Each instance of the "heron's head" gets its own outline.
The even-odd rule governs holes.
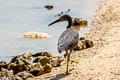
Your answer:
[[[50,25],[54,24],[58,22],[67,21],[72,21],[72,18],[68,15],[64,15],[62,16],[58,19],[55,21],[54,21],[47,26],[52,26]]]

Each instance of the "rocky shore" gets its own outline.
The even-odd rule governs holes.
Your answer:
[[[10,61],[11,62],[1,61],[0,62],[0,80],[26,80],[32,78],[30,79],[34,79],[35,77],[49,73],[52,71],[52,68],[59,67],[65,65],[66,61],[65,62],[66,54],[64,54],[64,57],[61,57],[52,55],[52,53],[46,51],[42,52],[40,52],[32,54],[32,52],[28,51],[26,52],[25,52],[21,55],[14,56]],[[79,41],[79,42],[78,46],[74,49],[75,51],[80,50],[86,49],[92,47],[93,47],[93,42],[85,39],[86,38],[81,37]],[[71,64],[72,62],[76,62],[77,61],[71,60],[70,59]]]
[[[60,63],[65,60],[61,57],[57,56],[53,56],[50,52],[44,51],[45,52],[40,52],[33,54],[31,53],[33,52],[28,51],[26,52],[23,53],[25,54],[15,56],[9,61],[11,62],[1,61],[0,64],[0,80],[25,80],[29,78],[33,78],[37,76],[38,76],[51,72],[51,69],[54,67],[60,66]]]
[[[120,15],[120,0],[102,0],[98,9],[92,19],[91,28],[89,32],[85,34],[85,38],[94,42],[94,46],[92,48],[84,49],[86,50],[77,51],[73,52],[71,58],[79,62],[77,63],[71,63],[70,66],[70,73],[69,75],[63,74],[65,73],[66,65],[65,65],[52,69],[52,72],[35,78],[37,79],[35,80],[119,80],[120,78],[120,40]]]

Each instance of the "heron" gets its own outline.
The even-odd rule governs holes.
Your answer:
[[[49,24],[48,26],[52,26],[50,25],[54,24],[58,22],[67,21],[68,23],[68,24],[65,31],[63,32],[59,38],[58,43],[58,47],[57,48],[59,53],[63,53],[61,52],[65,51],[67,56],[67,61],[66,74],[68,74],[68,68],[70,55],[73,49],[77,46],[79,39],[79,34],[77,30],[72,27],[72,20],[71,16],[67,15],[64,15],[62,16],[58,19]]]

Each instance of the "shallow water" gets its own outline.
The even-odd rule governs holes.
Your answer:
[[[72,9],[67,14],[71,15],[73,17],[80,17],[88,20],[88,26],[90,25],[92,16],[94,15],[95,10],[96,10],[98,5],[98,1],[96,0],[60,0],[59,2],[55,0],[0,0],[0,57],[0,61],[3,60],[8,60],[6,59],[11,57],[9,56],[14,56],[20,54],[21,54],[26,51],[30,51],[34,53],[44,51],[49,51],[54,54],[57,55],[58,55],[57,48],[57,41],[61,33],[64,31],[67,24],[66,22],[59,23],[54,25],[50,27],[47,25],[58,18],[57,15],[62,12],[61,11],[65,12],[69,9]],[[43,32],[53,36],[52,38],[44,39],[26,39],[22,38],[22,34],[25,32],[30,32],[28,31]],[[50,4],[54,6],[55,7],[51,10],[48,10],[43,6],[47,4]],[[88,31],[90,27],[83,29],[81,29],[80,34],[80,36],[83,36],[85,32],[87,32]]]

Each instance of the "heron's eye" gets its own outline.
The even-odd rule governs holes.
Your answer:
[[[61,20],[64,20],[64,18],[61,18]]]

